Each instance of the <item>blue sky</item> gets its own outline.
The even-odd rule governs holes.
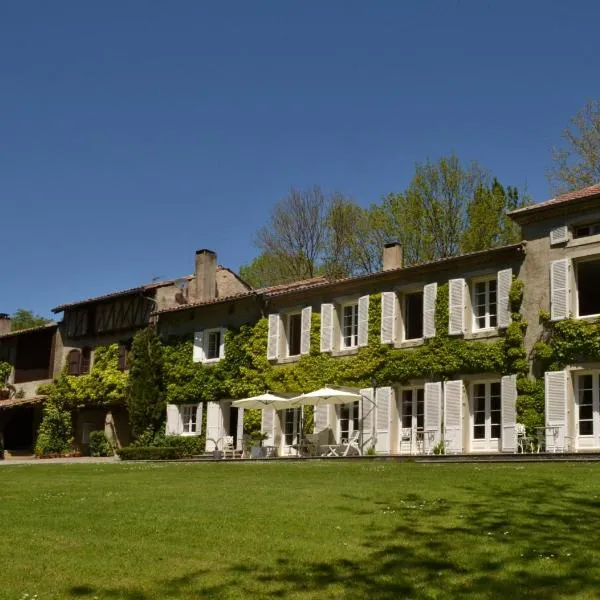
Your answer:
[[[0,186],[3,259],[0,312],[25,307],[46,315],[54,305],[193,271],[194,250],[205,247],[216,250],[220,263],[235,269],[256,255],[252,240],[275,202],[293,186],[321,185],[326,190],[340,190],[365,205],[408,185],[416,162],[455,152],[465,161],[477,160],[504,183],[525,187],[536,201],[550,196],[545,173],[550,163],[550,150],[570,118],[590,98],[600,98],[597,27],[600,20],[600,3],[521,0],[341,1],[137,1],[101,2],[12,0],[0,3]]]

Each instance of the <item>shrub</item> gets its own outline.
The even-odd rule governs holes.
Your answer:
[[[89,437],[89,450],[91,456],[96,457],[113,456],[113,449],[112,445],[102,430],[98,430],[90,432]]]
[[[70,450],[73,439],[71,436],[72,424],[70,411],[65,409],[54,402],[48,402],[44,408],[43,418],[40,426],[35,448],[35,453],[38,457],[50,454],[67,454]]]
[[[129,446],[120,449],[118,453],[122,460],[168,460],[179,459],[183,457],[184,453],[182,449],[174,446],[162,447],[153,447]]]

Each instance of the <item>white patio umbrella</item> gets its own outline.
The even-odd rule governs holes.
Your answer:
[[[237,400],[232,403],[232,406],[237,408],[252,409],[270,409],[279,410],[292,407],[291,400],[290,399],[267,392],[263,394],[251,397],[245,399]]]
[[[296,406],[304,406],[308,405],[317,406],[327,404],[346,404],[360,400],[362,396],[357,393],[336,389],[328,387],[324,387],[317,390],[294,397],[289,402]]]

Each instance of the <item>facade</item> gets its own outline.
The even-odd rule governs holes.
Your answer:
[[[0,356],[15,366],[10,381],[23,386],[23,399],[38,403],[29,421],[33,431],[40,414],[37,384],[55,379],[65,367],[72,376],[90,372],[96,347],[117,342],[122,349],[120,367],[127,370],[127,350],[136,331],[153,323],[164,340],[185,336],[195,339],[189,360],[209,370],[226,359],[228,333],[264,322],[264,354],[255,361],[267,376],[257,380],[276,382],[276,391],[300,394],[325,384],[348,386],[360,392],[360,402],[314,407],[314,429],[323,444],[351,438],[357,430],[363,452],[408,455],[440,449],[455,453],[517,452],[520,411],[518,400],[523,379],[545,381],[544,433],[548,450],[600,451],[600,356],[580,352],[567,364],[547,364],[536,355],[537,342],[551,340],[552,329],[560,322],[593,323],[600,317],[600,296],[596,282],[600,275],[600,186],[594,186],[510,213],[522,229],[522,243],[408,267],[403,266],[401,245],[389,244],[385,248],[382,272],[332,281],[319,278],[254,291],[230,271],[218,266],[213,251],[198,250],[194,274],[177,280],[159,282],[54,308],[63,315],[61,322],[26,332],[0,334]],[[216,399],[172,400],[167,411],[167,432],[173,435],[206,435],[208,451],[220,446],[227,435],[240,447],[243,430],[244,410],[232,407],[233,397]],[[294,455],[307,416],[299,408],[282,411],[263,410],[261,428],[268,441],[282,455]],[[89,430],[103,428],[119,445],[128,443],[128,422],[124,406],[80,409],[75,418],[77,444],[84,448]],[[528,363],[528,373],[515,368],[507,351],[513,318],[527,323],[522,349]],[[512,313],[511,290],[515,278],[525,284],[519,314]],[[371,376],[365,363],[377,366]],[[309,374],[303,379],[296,375],[304,370]]]

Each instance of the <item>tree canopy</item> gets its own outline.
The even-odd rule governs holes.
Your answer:
[[[39,326],[51,322],[51,320],[35,314],[31,311],[22,308],[15,311],[11,316],[11,331],[17,331]]]
[[[553,158],[553,165],[548,174],[549,181],[554,191],[559,194],[580,188],[591,186],[600,182],[600,100],[591,100],[571,119],[570,126],[564,129],[562,133],[562,145],[554,148],[552,152]]]
[[[317,185],[305,190],[294,189],[275,205],[268,223],[257,233],[256,246],[261,252],[252,262],[239,270],[242,277],[255,288],[322,275],[332,279],[381,270],[382,248],[387,241],[398,241],[403,245],[404,261],[407,265],[513,243],[519,240],[519,229],[506,217],[506,212],[525,205],[530,201],[515,187],[505,187],[487,171],[476,163],[462,164],[455,154],[434,162],[430,161],[416,165],[412,180],[403,192],[389,194],[379,202],[365,208],[341,193],[326,194]]]

